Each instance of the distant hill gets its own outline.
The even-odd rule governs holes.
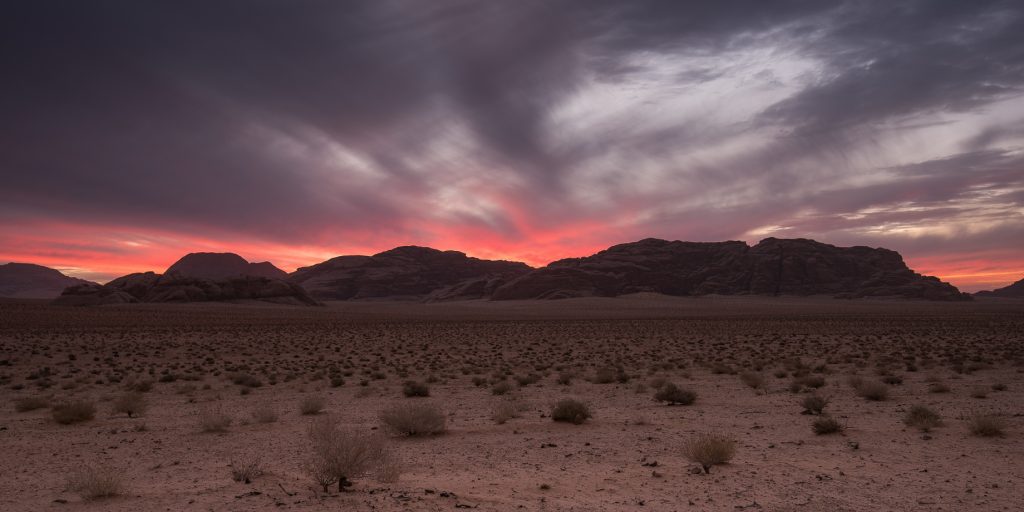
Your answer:
[[[713,242],[690,242],[649,239],[614,246],[591,256],[561,260],[521,276],[497,288],[490,297],[496,300],[525,299],[544,299],[591,296],[613,296],[641,292],[654,292],[677,296],[714,294],[731,295],[826,295],[844,298],[875,297],[898,297],[934,300],[969,300],[971,296],[934,277],[923,276],[910,270],[897,252],[885,249],[864,247],[837,247],[806,239],[784,239],[768,238],[752,247],[741,241]]]
[[[176,273],[184,276],[207,279],[224,279],[245,276],[283,279],[287,277],[287,273],[268,262],[250,263],[235,253],[211,253],[202,252],[187,254],[169,267],[164,274],[172,274]]]
[[[39,265],[27,263],[7,263],[0,266],[0,297],[15,298],[34,298],[45,299],[57,297],[66,287],[82,284],[90,284],[90,281],[67,276],[55,269]]]
[[[142,302],[151,303],[228,301],[253,300],[296,305],[319,305],[317,301],[310,297],[301,286],[286,281],[287,274],[268,262],[250,263],[234,253],[192,253],[180,259],[162,274],[152,272],[136,273],[120,277],[104,285],[92,283],[80,284],[66,288],[54,302],[59,305],[86,306]]]
[[[497,287],[533,269],[524,263],[473,258],[456,251],[442,251],[426,247],[402,246],[370,256],[340,256],[309,267],[300,268],[290,275],[289,281],[302,285],[312,296],[322,300],[383,299],[442,300],[487,298]]]
[[[1021,298],[1024,298],[1024,278],[1018,281],[1005,287],[989,291],[980,291],[975,293],[976,296],[983,297]]]

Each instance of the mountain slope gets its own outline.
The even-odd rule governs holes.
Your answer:
[[[53,298],[59,296],[64,289],[70,286],[91,283],[85,280],[67,276],[57,270],[48,267],[26,263],[7,263],[0,266],[0,297],[17,298]]]
[[[225,279],[245,276],[283,279],[287,277],[287,273],[268,262],[250,263],[235,253],[209,253],[202,252],[187,254],[169,267],[164,274],[179,274],[183,276],[206,279]]]
[[[393,299],[440,300],[481,298],[487,296],[500,285],[531,270],[525,263],[476,259],[456,251],[442,251],[426,247],[404,246],[370,256],[340,256],[312,266],[298,269],[288,278],[292,282],[302,285],[313,297],[324,300]]]
[[[1024,279],[1022,279],[1005,287],[989,291],[980,291],[974,294],[980,297],[991,297],[1014,298],[1024,298]]]
[[[933,277],[923,276],[907,268],[900,255],[895,251],[858,246],[843,248],[804,239],[784,239],[768,238],[752,247],[743,242],[689,242],[649,239],[614,246],[589,257],[560,260],[522,276],[496,289],[491,297],[496,300],[578,297],[587,296],[612,296],[640,292],[656,292],[669,295],[742,294],[769,295],[828,295],[847,298],[874,296],[889,296],[935,300],[969,300],[970,296]]]

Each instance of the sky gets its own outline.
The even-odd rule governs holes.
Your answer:
[[[972,291],[1002,286],[1024,277],[1024,3],[1013,1],[678,1],[260,0],[90,1],[18,0],[4,5],[0,31],[0,261],[34,262],[102,282],[133,271],[162,270],[188,251],[233,251],[252,261],[268,260],[288,271],[342,254],[371,254],[401,245],[420,245],[539,265],[647,237],[700,241],[806,237],[837,245],[864,245],[898,250],[912,268]]]

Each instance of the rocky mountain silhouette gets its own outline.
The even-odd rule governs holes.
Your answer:
[[[64,289],[70,286],[92,283],[89,281],[68,276],[55,269],[39,265],[27,263],[8,263],[0,265],[0,297],[21,298],[50,299],[59,296]]]
[[[255,300],[293,305],[318,305],[319,302],[310,297],[302,287],[282,279],[288,275],[269,263],[250,263],[234,253],[192,253],[179,260],[162,275],[152,272],[136,273],[123,276],[103,285],[92,283],[68,287],[53,303],[60,305],[83,306],[142,302],[153,303]]]
[[[976,292],[975,295],[981,297],[991,297],[1014,298],[1024,298],[1024,278],[1007,286],[993,290]]]
[[[309,267],[300,268],[290,275],[289,280],[302,286],[315,298],[325,300],[390,299],[423,300],[445,300],[486,298],[501,285],[532,270],[528,265],[518,262],[477,259],[456,251],[442,251],[426,247],[402,246],[370,256],[340,256]]]
[[[838,247],[806,239],[765,239],[752,247],[741,241],[713,242],[669,241],[651,238],[636,242],[617,245],[588,257],[564,259],[523,275],[497,288],[490,297],[495,300],[530,299],[547,299],[594,296],[613,296],[641,292],[653,292],[679,296],[717,294],[728,295],[826,295],[844,298],[875,297],[898,297],[935,300],[969,300],[970,296],[936,278],[917,274],[907,267],[899,253],[887,249],[863,247]]]
[[[284,279],[289,275],[269,262],[251,263],[235,253],[215,253],[202,252],[187,254],[169,267],[164,273],[207,279],[225,279],[245,276],[262,277],[273,279]]]

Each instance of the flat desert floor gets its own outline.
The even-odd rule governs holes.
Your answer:
[[[784,298],[671,298],[641,295],[626,298],[503,303],[473,302],[443,304],[339,303],[317,309],[249,304],[140,305],[86,309],[60,308],[29,301],[0,301],[0,511],[162,510],[575,510],[970,511],[1021,510],[1024,481],[1024,302],[992,299],[960,304]],[[331,417],[351,432],[377,435],[389,454],[344,492],[325,491],[310,477],[310,425]],[[447,431],[435,436],[401,436],[383,426],[380,412],[413,405],[443,413]],[[706,473],[684,454],[689,441],[708,432],[734,441],[734,457]],[[593,417],[581,424],[552,421],[552,405],[567,397],[586,403]],[[115,497],[92,498],[81,477],[108,476],[121,490]],[[654,398],[670,382],[697,395],[691,405],[669,405]],[[904,422],[914,406],[923,406],[940,416],[927,431]],[[801,403],[810,396],[828,398],[821,416],[805,413]],[[817,435],[811,426],[824,417],[835,419],[841,431]],[[428,397],[405,397],[408,380],[428,389]],[[96,407],[92,418],[60,404]],[[256,468],[248,482],[232,475],[248,466]]]

